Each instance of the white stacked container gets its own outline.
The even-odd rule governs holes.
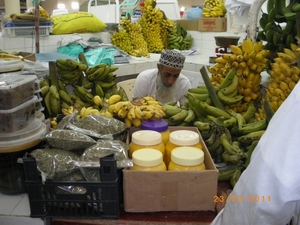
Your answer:
[[[35,86],[36,80],[37,79],[36,75],[22,75],[0,74],[0,192],[4,194],[15,194],[27,192],[26,191],[23,165],[17,162],[17,158],[22,158],[26,152],[29,152],[34,149],[41,143],[41,137],[46,133],[46,127],[41,119],[36,118],[36,111],[39,100],[39,96]]]

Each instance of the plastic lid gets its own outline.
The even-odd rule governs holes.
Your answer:
[[[19,105],[18,106],[11,109],[5,110],[0,110],[0,114],[8,114],[16,112],[29,106],[32,104],[36,103],[38,101],[38,97],[34,95],[32,98],[25,102]]]
[[[147,146],[157,145],[161,143],[162,141],[162,137],[160,133],[156,131],[146,130],[139,130],[141,131],[137,131],[132,134],[132,142],[138,145]]]
[[[159,120],[146,120],[142,122],[141,127],[142,130],[151,130],[159,132],[163,132],[167,130],[168,128],[168,123],[165,121],[161,119]]]
[[[204,162],[204,152],[201,150],[197,148],[193,147],[178,147],[174,149],[173,149],[171,153],[171,159],[174,163],[185,166],[194,166],[199,165]]]
[[[18,86],[28,83],[37,79],[37,76],[35,75],[8,75],[10,76],[4,75],[0,75],[0,90],[5,90],[12,89]]]
[[[198,144],[200,140],[199,135],[198,133],[193,131],[187,130],[178,130],[170,133],[169,140],[172,143],[179,146],[190,146]]]
[[[19,140],[23,138],[29,137],[35,134],[42,126],[43,122],[39,118],[34,118],[30,123],[29,121],[28,125],[21,129],[14,132],[6,133],[1,133],[0,140],[0,147],[2,141],[14,141]],[[9,147],[8,145],[7,147]]]
[[[137,150],[133,152],[132,157],[132,159],[133,163],[139,166],[147,167],[151,167],[156,166],[162,163],[163,161],[163,155],[159,150],[147,148],[145,148],[143,149]]]
[[[41,142],[43,136],[46,133],[47,129],[46,125],[43,123],[42,122],[42,126],[35,132],[30,136],[18,139],[4,141],[0,141],[0,153],[6,153],[20,151],[28,149],[35,146]]]

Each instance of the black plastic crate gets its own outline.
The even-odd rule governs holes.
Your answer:
[[[118,173],[116,162],[113,157],[105,157],[100,159],[100,169],[101,181],[97,182],[79,181],[75,182],[55,181],[46,180],[43,184],[40,173],[37,169],[36,161],[34,157],[27,153],[23,158],[23,162],[25,174],[25,181],[27,188],[31,212],[30,217],[46,219],[49,218],[84,218],[118,219],[120,216],[120,202],[122,190],[121,189],[122,180],[118,177]],[[87,191],[83,194],[63,193],[57,191],[63,186],[83,187]]]

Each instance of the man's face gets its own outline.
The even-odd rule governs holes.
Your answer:
[[[171,87],[175,82],[179,75],[181,71],[181,69],[177,69],[165,66],[159,65],[158,66],[158,70],[160,74],[162,83],[163,83],[165,87]]]

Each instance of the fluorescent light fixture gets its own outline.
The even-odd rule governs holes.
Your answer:
[[[65,9],[65,4],[63,3],[58,3],[57,6],[58,9]]]
[[[71,5],[72,9],[79,9],[79,3],[77,2],[72,2]]]

